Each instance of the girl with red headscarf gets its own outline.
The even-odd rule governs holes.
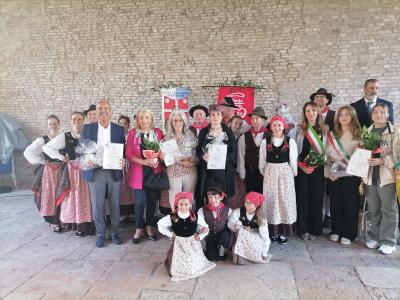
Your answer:
[[[264,202],[264,197],[262,194],[255,192],[251,192],[246,195],[243,208],[235,209],[229,219],[228,226],[230,230],[236,233],[235,243],[232,249],[233,257],[233,262],[237,264],[246,264],[252,262],[261,263],[265,263],[269,261],[268,252],[271,243],[269,238],[268,225],[263,215],[262,203]]]
[[[269,225],[269,229],[272,241],[282,244],[287,244],[287,236],[293,235],[293,225],[296,221],[297,217],[296,202],[296,196],[294,178],[297,174],[297,160],[298,154],[296,142],[285,134],[288,127],[285,118],[278,116],[271,117],[270,126],[272,134],[262,141],[259,154],[259,170],[264,177],[263,182],[263,194],[267,200],[263,206],[264,211]]]
[[[208,225],[202,217],[198,217],[192,209],[193,197],[190,192],[178,192],[175,197],[173,212],[169,215],[161,219],[157,224],[159,232],[174,240],[174,242],[169,249],[165,263],[170,275],[172,276],[172,281],[179,281],[197,277],[203,274],[215,266],[215,264],[207,260],[203,252],[200,240],[204,238],[208,233],[209,229]]]

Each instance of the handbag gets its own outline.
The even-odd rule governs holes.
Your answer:
[[[148,173],[144,175],[143,180],[143,184],[142,182],[143,187],[148,188],[160,190],[168,190],[170,189],[169,180],[168,176],[166,172],[162,171],[162,173],[158,174],[157,174],[153,172],[148,172]]]

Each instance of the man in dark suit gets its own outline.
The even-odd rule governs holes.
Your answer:
[[[373,108],[377,104],[384,104],[388,107],[389,111],[389,119],[392,124],[394,124],[394,111],[393,104],[386,100],[377,97],[379,90],[379,83],[377,79],[369,79],[365,81],[363,90],[364,92],[364,96],[362,99],[350,104],[355,108],[359,122],[362,128],[364,126],[368,127],[371,126],[372,122],[370,114]]]
[[[317,104],[319,107],[321,111],[322,117],[324,121],[324,124],[328,125],[330,131],[334,130],[334,123],[335,111],[331,110],[330,111],[329,105],[331,104],[333,95],[330,93],[324,88],[319,88],[316,92],[310,95],[310,100]]]
[[[114,170],[104,169],[100,167],[92,170],[84,170],[84,177],[88,183],[90,191],[93,217],[97,232],[96,247],[104,247],[105,237],[104,208],[106,185],[108,189],[108,193],[111,221],[111,236],[113,244],[121,244],[121,239],[118,233],[118,229],[120,213],[119,211],[120,193],[120,181],[122,177],[122,170]],[[116,143],[125,144],[125,136],[123,127],[110,122],[112,113],[110,103],[106,100],[102,100],[96,105],[97,123],[85,124],[82,135],[82,139],[87,139],[96,142],[99,147],[100,152],[106,143]],[[121,164],[122,168],[125,162],[122,158]]]

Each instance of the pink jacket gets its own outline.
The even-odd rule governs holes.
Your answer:
[[[132,160],[133,157],[142,158],[141,149],[141,137],[134,138],[137,130],[133,129],[129,131],[127,142],[125,149],[125,153],[126,159],[128,159],[130,163],[129,172],[129,179],[128,184],[134,189],[142,189],[143,173],[143,169],[141,164],[134,163]],[[158,141],[161,141],[163,134],[161,130],[157,128],[153,128]],[[154,170],[157,174],[161,173],[161,166],[159,165]]]

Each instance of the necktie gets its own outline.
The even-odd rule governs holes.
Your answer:
[[[371,113],[374,103],[373,101],[368,101],[367,104],[368,112]]]

